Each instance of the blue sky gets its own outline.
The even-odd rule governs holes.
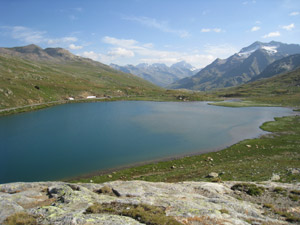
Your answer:
[[[300,0],[294,0],[198,0],[63,0],[0,0],[0,47],[7,47],[21,46],[34,43],[44,48],[49,47],[61,47],[66,48],[75,54],[94,59],[107,64],[114,63],[122,65],[126,64],[151,63],[165,63],[169,65],[184,60],[196,67],[203,67],[217,58],[225,58],[256,41],[268,42],[272,40],[288,43],[300,44]]]

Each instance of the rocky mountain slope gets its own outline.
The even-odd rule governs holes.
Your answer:
[[[161,225],[166,224],[189,224],[193,225],[202,224],[285,224],[298,222],[300,211],[298,202],[287,196],[291,195],[296,196],[300,193],[300,184],[291,184],[267,182],[257,184],[253,183],[245,183],[229,182],[221,183],[199,182],[163,183],[153,183],[141,181],[116,181],[103,184],[84,183],[80,184],[57,182],[13,183],[0,185],[0,224],[7,224],[50,224],[157,224]]]
[[[85,58],[77,56],[62,48],[49,48],[43,49],[35,45],[27,45],[29,46],[10,48],[0,48],[0,109],[31,104],[64,100],[70,97],[77,99],[83,99],[89,96],[94,96],[101,97],[105,95],[115,96],[138,95],[161,93],[162,89],[136,76],[118,71],[104,64]]]
[[[293,54],[300,54],[300,45],[292,44],[286,44],[272,41],[268,43],[256,42],[247,47],[243,48],[240,52],[233,55],[226,59],[217,59],[212,63],[193,76],[182,79],[168,86],[176,89],[181,88],[205,91],[220,88],[235,86],[245,83],[249,81],[258,75],[269,65],[275,61]]]
[[[193,67],[193,66],[189,64],[184,61],[182,61],[172,65],[169,67],[164,64],[156,63],[151,65],[146,63],[139,64],[135,66],[133,65],[120,66],[115,64],[111,64],[110,66],[115,69],[119,70],[123,72],[130,73],[138,76],[159,86],[163,87],[168,85],[180,79],[191,76],[195,74],[200,70]]]
[[[289,72],[296,69],[300,67],[300,54],[295,54],[276,61],[271,64],[264,69],[261,73],[250,80],[250,82],[261,79],[263,79],[275,76],[279,74],[283,74],[284,73]]]

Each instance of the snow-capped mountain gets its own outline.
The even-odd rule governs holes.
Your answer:
[[[294,54],[300,53],[300,45],[294,44],[286,44],[279,42],[272,41],[268,43],[255,42],[247,47],[243,48],[237,53],[226,59],[217,59],[212,63],[193,76],[182,79],[170,85],[169,88],[183,88],[203,91],[208,90],[239,85],[249,81],[262,72],[267,66],[275,61]]]
[[[185,62],[186,61],[182,61],[171,65],[169,68],[167,65],[160,63],[156,63],[152,64],[142,63],[135,66],[133,65],[120,66],[115,64],[110,64],[110,66],[114,68],[123,72],[130,73],[138,76],[155,84],[163,87],[168,85],[180,79],[196,74],[196,73],[200,70],[195,68],[191,65]]]

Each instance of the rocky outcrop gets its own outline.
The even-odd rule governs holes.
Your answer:
[[[239,190],[232,188],[237,182],[212,183],[208,182],[155,183],[140,181],[115,181],[103,184],[95,184],[91,183],[83,184],[78,184],[58,182],[14,183],[0,185],[0,224],[4,224],[18,212],[24,212],[35,218],[38,224],[143,224],[139,216],[128,216],[129,214],[116,213],[113,209],[104,208],[101,213],[87,213],[87,209],[94,205],[119,205],[134,206],[143,205],[144,209],[146,205],[159,207],[164,210],[165,215],[174,219],[183,224],[287,224],[286,219],[279,215],[271,212],[270,207],[263,207],[262,202],[274,194],[278,194],[277,199],[285,204],[284,207],[294,212],[299,213],[299,202],[288,200],[285,202],[279,198],[284,198],[277,190],[285,191],[287,195],[291,192],[296,193],[300,192],[300,184],[286,184],[270,182],[256,184],[252,183],[249,187],[256,186],[265,191],[263,196],[252,196]]]

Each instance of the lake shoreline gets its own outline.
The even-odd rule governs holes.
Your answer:
[[[275,118],[275,121],[266,122],[261,125],[261,129],[268,131],[270,133],[256,138],[243,140],[224,149],[215,152],[203,153],[175,159],[162,161],[128,168],[121,170],[106,170],[104,175],[100,174],[79,179],[69,179],[70,182],[79,182],[88,183],[92,181],[94,183],[103,183],[116,180],[142,180],[156,182],[170,182],[195,181],[213,181],[217,178],[209,178],[207,175],[211,172],[217,172],[219,175],[218,180],[231,181],[229,180],[250,181],[266,181],[271,179],[274,174],[280,174],[279,179],[280,182],[300,182],[300,173],[291,171],[300,171],[297,157],[300,157],[298,151],[300,144],[296,141],[300,131],[297,127],[300,123],[300,117],[298,113],[295,115]],[[282,145],[287,147],[282,149]],[[291,154],[295,157],[290,157]]]

